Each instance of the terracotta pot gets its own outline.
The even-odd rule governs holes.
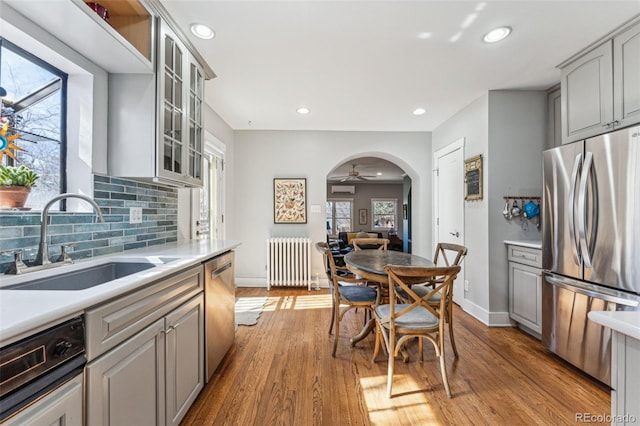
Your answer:
[[[29,195],[31,191],[31,187],[17,186],[0,186],[0,208],[23,208]]]

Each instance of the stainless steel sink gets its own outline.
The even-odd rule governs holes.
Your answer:
[[[159,258],[160,263],[142,262],[126,262],[116,261],[88,267],[80,270],[54,275],[50,277],[37,279],[4,287],[1,289],[8,290],[82,290],[96,286],[152,268],[174,260],[171,258]]]

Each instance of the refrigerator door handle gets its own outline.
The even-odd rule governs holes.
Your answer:
[[[587,185],[593,162],[593,156],[592,152],[587,152],[585,158],[582,170],[578,195],[578,222],[580,242],[580,251],[585,267],[592,268],[591,255],[587,238],[587,232],[588,228],[587,219],[587,213],[586,209],[587,205]]]
[[[636,300],[627,299],[613,295],[600,292],[594,291],[581,287],[570,284],[561,279],[547,275],[545,280],[549,283],[555,286],[590,297],[600,299],[606,301],[631,307],[638,307],[639,305],[638,301]]]
[[[579,242],[576,237],[575,222],[575,213],[574,209],[575,201],[575,195],[577,183],[580,171],[580,166],[582,159],[582,153],[579,153],[575,159],[571,178],[569,198],[569,230],[571,241],[572,255],[573,253],[574,260],[577,265],[581,265],[581,260],[579,250]]]

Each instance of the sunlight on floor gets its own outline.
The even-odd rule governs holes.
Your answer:
[[[411,424],[432,425],[439,424],[429,403],[428,397],[431,390],[425,382],[418,382],[411,376],[400,374],[395,374],[393,384],[393,398],[389,399],[386,395],[387,381],[387,376],[362,377],[360,381],[363,393],[368,410],[371,424],[376,425],[404,423],[399,420],[410,420]],[[398,412],[405,408],[410,408],[410,419]],[[418,411],[414,408],[419,406]]]
[[[267,302],[263,311],[290,310],[326,309],[330,309],[332,304],[331,294],[323,293],[309,295],[297,296],[268,297]]]

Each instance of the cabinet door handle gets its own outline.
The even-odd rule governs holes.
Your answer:
[[[457,238],[459,238],[460,235],[459,232],[454,232],[456,233],[450,232],[449,234],[456,237]]]

